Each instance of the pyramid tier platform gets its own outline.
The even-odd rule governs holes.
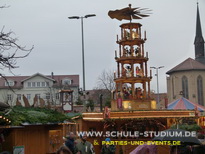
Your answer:
[[[137,56],[139,57],[135,56],[129,56],[125,57],[122,57],[116,58],[116,62],[125,63],[129,63],[130,61],[135,64],[137,63],[141,63],[146,62],[149,60],[147,57]]]
[[[121,102],[121,106],[119,106],[119,104],[118,100],[113,100],[111,103],[111,110],[114,111],[123,111],[138,110],[151,110],[156,108],[156,103],[151,100],[152,99],[147,99],[133,98],[129,99],[129,98],[127,99],[123,99],[122,104]]]

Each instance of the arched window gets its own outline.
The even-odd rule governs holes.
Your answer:
[[[183,76],[182,79],[182,85],[183,97],[189,99],[188,86],[188,80],[186,76]]]
[[[198,100],[198,104],[203,105],[204,105],[203,92],[203,80],[201,76],[198,76],[197,79],[197,90]]]

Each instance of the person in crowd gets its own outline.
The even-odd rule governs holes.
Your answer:
[[[65,142],[65,144],[72,152],[73,154],[74,152],[74,146],[75,146],[74,142],[75,138],[75,134],[72,132],[70,132]]]
[[[105,140],[107,143],[107,144],[102,146],[101,153],[102,154],[115,154],[116,147],[114,146],[116,145],[111,145],[108,143],[112,140],[110,138],[106,138]]]
[[[75,154],[95,154],[93,145],[88,141],[87,142],[87,137],[85,133],[83,134],[81,134],[80,137],[80,141],[76,144],[75,148],[74,152],[75,150]]]

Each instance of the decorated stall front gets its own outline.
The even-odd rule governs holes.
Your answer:
[[[75,131],[75,123],[68,121],[68,116],[59,112],[49,109],[43,108],[27,107],[13,107],[10,112],[0,113],[5,115],[0,115],[0,120],[1,124],[0,129],[0,145],[1,147],[0,152],[5,151],[12,153],[16,152],[20,154],[26,153],[33,154],[37,154],[54,153],[63,143],[63,136],[66,136],[67,133],[71,131]],[[1,116],[2,118],[4,120],[1,120]]]

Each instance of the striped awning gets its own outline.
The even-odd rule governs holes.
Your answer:
[[[183,97],[181,98],[176,100],[169,104],[168,105],[167,109],[173,110],[176,109],[184,109],[193,110],[197,108],[199,111],[205,111],[205,107],[200,105],[196,103],[194,103]]]

